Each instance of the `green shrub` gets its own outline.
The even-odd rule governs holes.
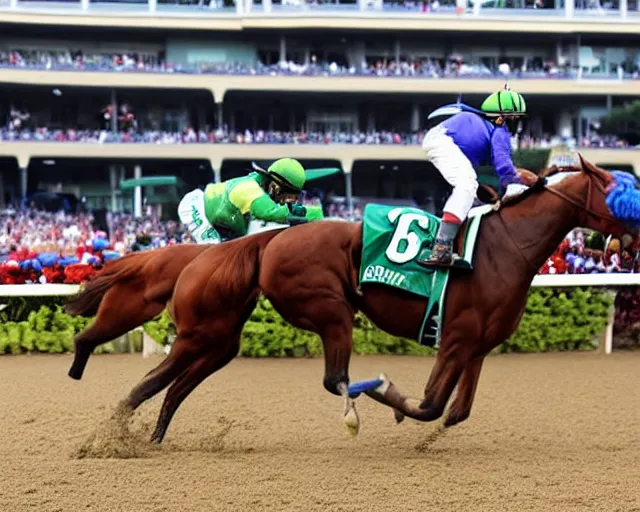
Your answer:
[[[51,308],[41,304],[38,309],[26,312],[21,307],[12,309],[19,313],[19,318],[23,318],[26,314],[26,320],[14,321],[3,321],[0,325],[0,354],[18,354],[26,352],[59,353],[72,352],[74,348],[73,341],[75,335],[89,325],[92,319],[81,317],[73,317],[63,312],[62,306],[58,303]],[[110,353],[116,351],[112,343],[107,343],[97,348],[95,353]],[[15,302],[20,304],[20,300]]]
[[[569,291],[535,288],[530,291],[525,314],[516,333],[498,348],[496,352],[539,352],[565,350],[582,350],[594,348],[592,339],[605,328],[612,302],[606,292],[595,289],[573,289]],[[57,300],[51,308],[41,303],[44,298],[31,304],[39,305],[36,310],[26,311],[26,302],[17,299],[9,309],[18,317],[0,323],[0,354],[18,354],[26,352],[60,353],[73,351],[73,337],[89,325],[92,319],[67,315]],[[243,330],[240,355],[248,357],[314,357],[322,354],[321,339],[315,334],[295,328],[283,320],[266,299],[261,299]],[[360,312],[355,319],[353,333],[353,352],[358,354],[426,355],[436,353],[433,349],[419,345],[415,341],[391,336],[379,330]],[[175,336],[175,326],[165,310],[159,317],[142,325],[145,332],[162,345],[170,343]],[[96,353],[117,351],[112,341],[97,348]],[[140,349],[141,341],[137,339],[136,347]]]
[[[535,288],[530,291],[524,316],[516,332],[504,343],[495,350],[499,352],[540,352],[566,350],[586,350],[595,348],[592,339],[606,327],[610,308],[613,307],[613,302],[606,292],[593,289],[572,289],[568,291],[546,288]]]

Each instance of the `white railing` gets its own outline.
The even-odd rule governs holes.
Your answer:
[[[553,274],[537,275],[532,282],[532,287],[607,287],[640,286],[640,274],[616,273],[598,273],[596,274]],[[79,285],[71,284],[25,284],[23,285],[0,285],[0,297],[21,296],[63,296],[76,294],[79,289]]]
[[[610,273],[601,274],[563,274],[557,275],[549,274],[536,276],[532,283],[531,287],[552,287],[556,288],[573,287],[595,287],[616,288],[624,286],[640,286],[640,274]],[[0,285],[0,297],[33,296],[66,296],[75,294],[79,289],[79,285],[67,284],[27,284],[23,285]],[[611,354],[613,346],[613,327],[615,312],[612,307],[605,332],[604,347],[605,354]],[[611,297],[615,298],[616,291],[612,290]]]

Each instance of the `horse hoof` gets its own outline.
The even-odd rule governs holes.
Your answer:
[[[399,424],[405,419],[405,415],[400,411],[396,409],[394,409],[394,417],[397,424]]]
[[[354,437],[358,435],[360,426],[359,418],[354,406],[351,406],[347,412],[344,417],[344,422],[350,435]]]

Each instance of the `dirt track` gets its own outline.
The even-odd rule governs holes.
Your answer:
[[[0,357],[0,512],[48,511],[181,511],[427,511],[625,511],[640,510],[640,353],[617,353],[610,357],[584,353],[493,357],[486,363],[470,421],[438,438],[425,452],[415,449],[436,427],[407,421],[396,427],[391,412],[365,397],[357,400],[363,428],[358,439],[349,438],[341,421],[341,401],[322,390],[322,360],[237,360],[200,386],[179,409],[162,449],[150,451],[140,443],[146,457],[129,459],[74,458],[101,421],[108,417],[114,406],[158,359],[144,360],[138,355],[94,356],[83,381],[75,382],[66,376],[71,356]],[[352,379],[371,378],[383,370],[404,390],[418,397],[433,360],[428,358],[359,357],[352,362]],[[143,406],[134,423],[133,432],[145,432],[156,419],[160,397]]]

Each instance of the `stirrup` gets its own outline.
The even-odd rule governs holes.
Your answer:
[[[429,259],[419,260],[415,263],[427,268],[442,268],[446,269],[451,268],[457,268],[469,270],[472,270],[470,263],[454,253],[448,244],[445,252],[441,253],[436,252],[435,247]]]

